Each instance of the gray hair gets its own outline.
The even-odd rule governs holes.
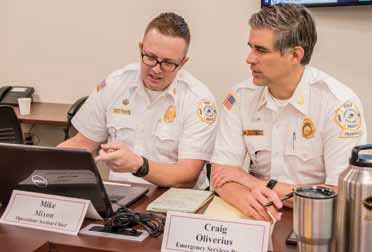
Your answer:
[[[309,63],[317,40],[317,34],[314,21],[308,9],[301,5],[280,3],[267,7],[262,8],[259,12],[253,14],[249,21],[251,28],[256,29],[270,29],[274,31],[275,35],[274,48],[283,54],[286,50],[298,46],[302,47],[304,50],[304,55],[301,61],[302,66]]]

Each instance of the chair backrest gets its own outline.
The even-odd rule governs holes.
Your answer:
[[[23,136],[21,127],[16,114],[11,106],[0,105],[0,142],[9,143],[23,144]]]
[[[81,107],[85,102],[87,100],[88,96],[85,96],[80,98],[72,104],[67,113],[67,125],[64,131],[65,131],[65,140],[67,140],[70,136],[71,121],[72,119]]]

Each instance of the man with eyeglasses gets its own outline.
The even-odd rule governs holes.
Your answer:
[[[365,143],[367,134],[361,101],[354,92],[333,77],[318,69],[308,66],[317,38],[315,23],[309,11],[301,5],[291,4],[277,4],[260,10],[251,17],[249,23],[251,27],[248,39],[249,52],[246,61],[250,66],[251,75],[249,79],[234,86],[225,99],[217,132],[216,142],[212,159],[212,185],[219,195],[247,215],[269,221],[273,218],[280,219],[280,214],[277,209],[283,207],[279,198],[291,193],[295,187],[305,184],[314,184],[336,188],[339,174],[347,167],[352,148],[356,145]],[[242,168],[245,157],[250,159],[249,172]],[[284,204],[290,207],[292,201],[286,200]],[[276,206],[264,207],[271,202]]]
[[[215,137],[215,128],[217,115],[214,97],[205,85],[195,78],[188,72],[181,70],[188,60],[187,53],[190,41],[190,32],[187,24],[181,16],[173,13],[162,13],[148,24],[144,34],[143,41],[139,43],[140,64],[131,64],[122,69],[112,73],[100,83],[71,122],[78,131],[77,135],[59,145],[61,147],[75,147],[84,148],[94,153],[100,149],[96,160],[105,162],[111,169],[109,179],[114,180],[124,180],[132,182],[148,182],[162,186],[171,187],[204,187],[202,176],[198,179],[204,163],[210,159]]]

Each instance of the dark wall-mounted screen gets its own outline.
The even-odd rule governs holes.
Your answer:
[[[302,4],[309,7],[333,6],[338,6],[357,5],[363,5],[372,4],[372,0],[358,0],[360,1],[354,0],[261,0],[261,6],[269,6],[278,3],[293,3]]]

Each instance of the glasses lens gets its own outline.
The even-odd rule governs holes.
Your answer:
[[[145,54],[142,55],[142,60],[144,64],[151,66],[155,66],[157,63],[157,62],[156,58],[150,56]]]
[[[176,63],[164,61],[158,61],[156,57],[151,56],[144,53],[142,55],[142,62],[147,65],[153,67],[154,67],[159,63],[162,70],[162,71],[167,72],[172,72],[176,69],[178,65]]]
[[[166,72],[171,72],[175,70],[177,66],[175,63],[167,62],[162,62],[161,65],[162,70]]]

